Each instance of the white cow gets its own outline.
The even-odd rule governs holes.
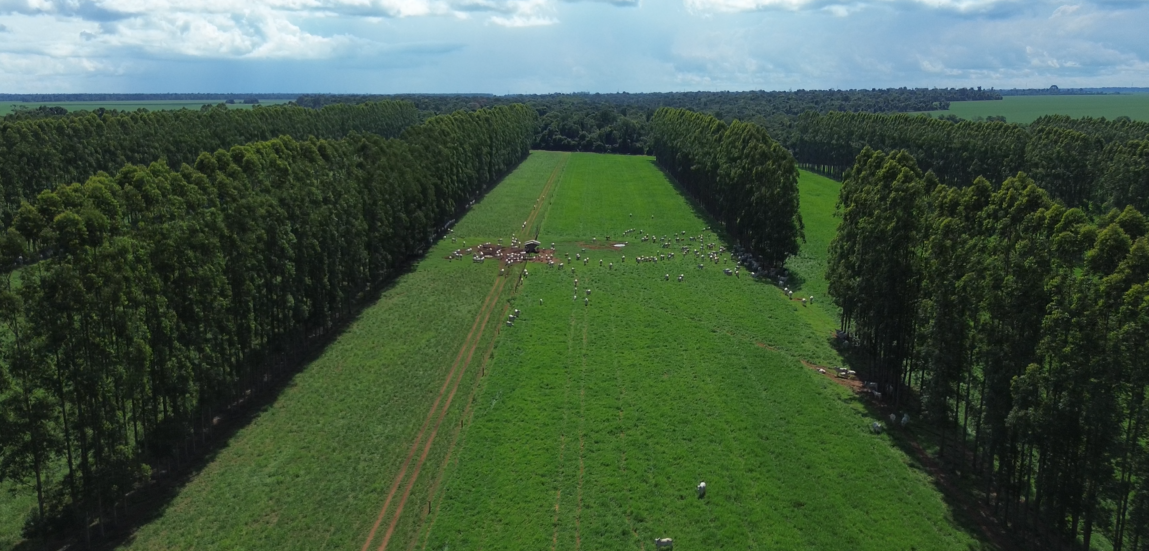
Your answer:
[[[697,487],[697,490],[699,499],[704,498],[706,493],[706,484],[703,480]]]
[[[670,538],[655,538],[654,543],[656,548],[673,548],[673,540]]]

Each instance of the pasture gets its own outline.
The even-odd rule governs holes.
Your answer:
[[[452,236],[439,241],[412,270],[395,281],[250,424],[237,432],[170,502],[132,504],[155,509],[155,518],[124,544],[131,549],[241,548],[246,549],[651,549],[654,537],[673,537],[678,549],[776,548],[965,549],[981,543],[958,526],[927,476],[886,437],[869,434],[870,412],[850,392],[800,363],[835,365],[841,361],[826,339],[838,321],[822,275],[839,184],[804,172],[800,184],[807,241],[789,265],[800,295],[816,297],[813,306],[787,299],[775,285],[721,272],[733,263],[713,264],[642,240],[642,235],[679,233],[680,245],[700,246],[691,235],[722,246],[705,217],[674,189],[650,158],[535,152],[459,221]],[[497,264],[443,259],[458,247],[537,233],[546,246],[555,241],[560,255],[588,253],[591,263],[552,269],[535,263],[513,265],[502,278]],[[0,499],[4,530],[19,528],[7,515],[32,504],[26,495]],[[670,253],[677,258],[639,264],[633,258]],[[705,500],[696,499],[693,486],[704,479],[710,488]],[[505,314],[518,307],[522,313],[513,327],[504,326]],[[621,250],[603,245],[607,237],[628,243]],[[17,540],[0,535],[0,550]]]
[[[1075,118],[1086,117],[1104,117],[1111,120],[1120,116],[1127,116],[1134,120],[1149,121],[1149,94],[1123,94],[1119,95],[1044,96],[1008,96],[999,101],[967,101],[951,102],[949,111],[934,111],[928,112],[934,116],[952,114],[964,119],[973,120],[978,117],[1005,115],[1007,122],[1014,123],[1029,123],[1044,115],[1067,115]]]
[[[187,109],[198,110],[205,104],[216,105],[225,100],[141,100],[139,101],[118,101],[88,102],[84,101],[64,102],[6,102],[0,103],[0,116],[10,114],[18,107],[25,107],[29,109],[34,109],[42,105],[63,107],[70,111],[90,111],[101,108],[125,111],[135,111],[142,108],[150,111]],[[266,106],[284,104],[290,100],[267,100],[261,99],[260,104]],[[227,106],[229,108],[250,109],[255,105],[243,104],[238,102]]]
[[[543,218],[540,241],[557,243],[560,256],[588,254],[588,265],[533,269],[513,300],[523,316],[501,335],[471,411],[465,415],[461,447],[447,465],[444,488],[419,508],[416,537],[397,549],[652,549],[654,537],[673,537],[676,549],[795,548],[886,549],[964,549],[978,542],[955,526],[946,505],[925,476],[883,436],[869,434],[870,415],[849,392],[801,364],[800,359],[829,365],[838,359],[827,343],[829,312],[786,299],[778,287],[748,277],[723,274],[734,264],[708,262],[640,239],[645,235],[704,236],[704,243],[722,242],[704,228],[708,223],[672,188],[650,158],[575,154]],[[802,187],[820,209],[831,205],[836,183],[806,176]],[[808,251],[794,262],[806,275],[802,293],[825,284],[814,274],[823,256]],[[813,243],[822,248],[833,219],[824,212],[806,222]],[[675,259],[636,263],[634,258],[676,252]],[[700,501],[693,492],[698,481],[708,482],[708,496]],[[600,246],[605,237],[629,243],[622,249]]]

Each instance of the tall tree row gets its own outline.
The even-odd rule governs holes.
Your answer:
[[[980,176],[997,183],[1023,171],[1034,177],[1051,196],[1071,206],[1085,208],[1092,212],[1131,205],[1140,210],[1149,210],[1149,124],[1121,118],[1114,120],[1045,116],[1026,126],[1001,122],[952,122],[923,116],[902,114],[833,113],[823,114],[809,112],[798,118],[795,130],[787,142],[800,162],[813,168],[839,175],[854,163],[856,157],[866,146],[879,151],[905,150],[914,156],[922,170],[933,172],[943,184],[964,187]]]
[[[740,245],[773,267],[781,266],[786,258],[797,253],[803,230],[799,208],[798,171],[793,157],[767,134],[765,129],[757,125],[735,121],[728,125],[712,116],[682,109],[662,108],[657,111],[651,121],[654,153],[658,161],[687,191],[691,193]]]
[[[124,493],[148,477],[150,465],[184,456],[186,448],[197,446],[218,413],[241,401],[350,314],[352,307],[428,244],[468,201],[484,191],[527,155],[537,120],[536,112],[522,106],[507,106],[437,117],[407,129],[399,140],[355,133],[341,140],[279,138],[198,155],[193,164],[174,169],[163,163],[125,166],[112,177],[102,174],[39,194],[34,207],[44,224],[9,229],[0,249],[0,261],[10,262],[31,244],[53,251],[49,258],[0,281],[0,322],[6,331],[0,349],[0,478],[34,487],[39,503],[29,527],[34,535],[57,525],[100,526],[123,510]]]
[[[839,203],[841,226],[831,248],[827,273],[831,295],[842,308],[842,325],[870,363],[863,373],[881,384],[887,403],[901,409],[919,407],[938,430],[941,458],[972,480],[992,512],[1035,547],[1052,548],[1058,543],[1082,541],[1086,548],[1101,533],[1117,550],[1149,547],[1149,379],[1142,365],[1149,351],[1149,222],[1132,206],[1094,219],[1051,199],[1038,181],[1022,173],[994,185],[982,177],[961,188],[941,184],[905,151],[885,153],[864,149],[843,185]]]
[[[316,110],[292,106],[263,107],[247,110],[228,109],[222,106],[196,111],[189,110],[121,113],[98,111],[69,116],[0,122],[0,186],[3,190],[0,220],[7,223],[23,201],[32,199],[41,191],[61,185],[84,180],[100,171],[112,173],[128,163],[145,164],[165,158],[171,166],[194,162],[200,152],[288,135],[298,139],[314,136],[323,139],[340,139],[352,132],[369,133],[395,138],[406,128],[418,122],[419,116],[412,103],[389,101],[358,105],[338,105]]]

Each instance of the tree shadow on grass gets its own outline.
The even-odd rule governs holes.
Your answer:
[[[719,241],[730,251],[735,241],[718,221],[709,214],[701,204],[697,197],[683,186],[654,159],[649,159],[648,163],[655,169],[662,173],[672,186],[686,201],[693,214],[704,222],[711,232],[715,233]],[[781,283],[775,278],[764,275],[753,279],[755,282],[773,286],[779,289],[788,288],[795,290],[800,290],[806,279],[792,269],[786,268],[786,283]]]
[[[225,450],[237,434],[275,404],[282,392],[294,385],[294,377],[319,357],[358,320],[366,309],[374,304],[388,291],[394,288],[404,276],[414,272],[418,263],[427,257],[412,258],[385,282],[364,294],[340,321],[322,333],[311,337],[300,353],[291,355],[286,362],[267,372],[269,376],[253,387],[249,398],[220,413],[221,421],[211,427],[209,433],[197,435],[195,449],[183,449],[178,461],[166,460],[155,466],[150,483],[128,494],[126,513],[122,507],[115,520],[105,518],[103,530],[94,522],[90,527],[91,545],[85,548],[86,538],[82,527],[67,533],[49,537],[47,541],[39,539],[25,540],[13,547],[11,551],[39,551],[77,548],[81,549],[110,550],[133,542],[138,528],[162,517],[182,490]]]
[[[1026,548],[1017,542],[1010,529],[997,522],[979,499],[972,483],[927,451],[936,447],[937,435],[930,425],[915,417],[921,409],[916,395],[903,398],[900,404],[879,400],[859,384],[854,384],[848,403],[860,405],[860,409],[856,409],[858,420],[872,434],[870,427],[875,421],[883,425],[883,433],[873,438],[886,438],[907,457],[907,466],[928,476],[932,485],[941,496],[951,515],[953,524],[978,540],[977,546],[971,545],[970,549],[1009,551]],[[856,371],[861,381],[866,381],[870,363],[864,350],[836,337],[829,337],[829,344],[838,352],[847,368]],[[901,416],[912,412],[910,423],[905,428],[900,425]],[[891,422],[890,414],[895,415],[896,421]]]

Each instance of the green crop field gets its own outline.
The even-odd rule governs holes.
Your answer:
[[[18,107],[24,107],[34,109],[42,105],[63,107],[70,111],[85,110],[89,111],[101,108],[125,111],[133,111],[142,108],[152,111],[159,110],[170,110],[187,109],[198,110],[205,104],[215,105],[223,102],[225,100],[145,100],[143,101],[115,101],[93,102],[47,102],[43,103],[25,102],[8,102],[0,103],[0,116],[12,113]],[[266,100],[260,99],[260,104],[266,106],[284,104],[290,100]],[[249,109],[254,106],[237,102],[227,106],[230,108]]]
[[[839,183],[804,172],[800,183],[806,242],[789,264],[800,295],[816,297],[810,307],[786,299],[778,287],[747,275],[724,276],[730,262],[714,264],[641,240],[643,235],[705,236],[706,243],[724,243],[647,157],[536,152],[461,219],[453,234],[392,285],[259,416],[234,436],[125,546],[135,549],[579,549],[650,549],[654,537],[673,537],[677,549],[792,548],[889,549],[968,549],[982,543],[960,527],[927,475],[886,437],[869,434],[870,412],[852,393],[800,363],[834,365],[841,362],[827,340],[837,321],[822,275]],[[559,254],[589,254],[587,266],[515,265],[501,278],[497,264],[443,259],[456,247],[538,233],[543,243],[557,242]],[[25,495],[0,498],[0,512],[32,505]],[[508,308],[523,310],[514,327],[502,326]],[[634,258],[671,253],[675,259],[637,264]],[[696,499],[693,486],[703,479],[709,484],[707,499]],[[620,250],[602,246],[606,236],[629,244]],[[0,550],[16,540],[0,537]]]
[[[1105,117],[1110,120],[1120,116],[1127,116],[1134,120],[1149,121],[1149,94],[1125,94],[1119,95],[1047,96],[1008,96],[999,101],[966,101],[952,102],[948,111],[930,111],[933,116],[952,114],[964,119],[972,120],[978,117],[1005,116],[1008,122],[1029,123],[1044,115],[1066,115],[1077,118],[1084,117]]]

